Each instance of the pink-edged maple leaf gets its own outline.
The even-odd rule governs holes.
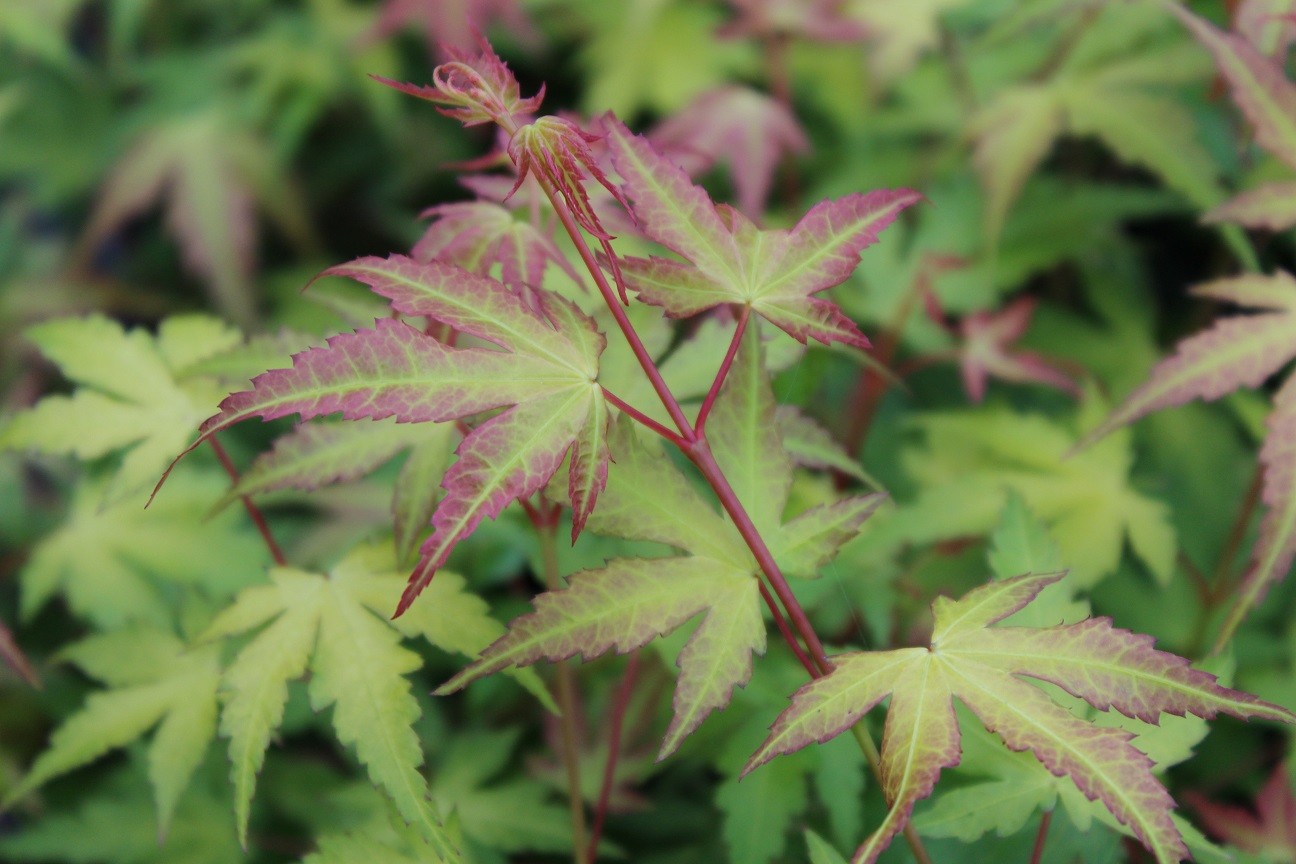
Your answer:
[[[1031,603],[1044,588],[1062,578],[1062,573],[1016,577],[983,585],[956,601],[940,597],[933,606],[935,621],[930,647],[836,655],[832,673],[800,688],[744,771],[750,771],[772,758],[835,737],[890,695],[882,747],[882,780],[890,810],[882,823],[856,851],[852,864],[871,864],[907,822],[916,803],[930,795],[941,771],[960,762],[960,733],[953,700],[958,699],[1013,750],[1030,751],[1056,776],[1070,778],[1087,798],[1099,801],[1164,864],[1184,859],[1188,852],[1171,816],[1174,801],[1151,773],[1152,761],[1131,744],[1131,732],[1090,724],[1063,708],[1023,677],[1049,682],[1101,710],[1114,709],[1127,716],[1154,723],[1161,713],[1214,717],[1217,713],[1282,722],[1296,721],[1291,711],[1220,685],[1213,675],[1192,668],[1186,659],[1153,648],[1152,638],[1116,628],[1104,617],[1048,628],[991,626]]]
[[[740,210],[752,220],[759,219],[764,210],[774,175],[782,157],[810,150],[809,141],[796,118],[787,107],[766,95],[747,87],[727,86],[702,93],[682,110],[658,125],[648,137],[660,151],[695,176],[719,162],[727,162],[731,172]]]
[[[1265,19],[1273,16],[1253,9],[1244,17],[1239,15],[1238,26],[1247,28],[1245,32],[1225,33],[1177,4],[1166,4],[1198,41],[1211,52],[1220,75],[1228,82],[1235,102],[1254,128],[1257,142],[1277,158],[1296,170],[1296,84],[1285,76],[1283,64],[1279,58],[1266,56],[1256,43]],[[1296,224],[1296,182],[1270,182],[1243,193],[1208,212],[1203,218],[1209,222],[1233,222],[1250,227],[1283,230]]]
[[[1079,389],[1075,381],[1036,352],[1012,347],[1026,334],[1036,306],[1035,298],[1028,297],[1018,298],[999,310],[974,312],[952,324],[947,322],[937,306],[934,294],[928,293],[928,313],[942,326],[956,336],[959,342],[955,352],[966,392],[972,402],[979,403],[984,399],[988,378],[993,377],[1016,383],[1034,382],[1057,388],[1075,396],[1079,396]]]
[[[452,692],[479,678],[510,667],[582,655],[587,660],[613,649],[625,654],[705,613],[704,619],[679,655],[680,676],[674,699],[674,715],[658,757],[665,758],[712,711],[728,703],[733,687],[747,683],[751,673],[751,654],[764,652],[766,639],[754,562],[738,534],[678,471],[663,466],[660,454],[648,451],[626,422],[613,426],[612,452],[616,465],[589,525],[594,531],[662,542],[691,554],[674,557],[614,560],[601,568],[571,575],[567,589],[540,595],[534,602],[535,610],[512,621],[506,634],[484,651],[479,659],[435,691],[439,694]]]
[[[493,518],[509,503],[543,488],[571,450],[572,487],[581,491],[575,502],[573,533],[578,533],[594,506],[606,469],[607,452],[602,430],[609,418],[596,379],[604,338],[593,322],[566,300],[545,294],[543,310],[534,311],[523,297],[502,284],[442,262],[420,262],[398,254],[387,258],[362,258],[324,272],[359,280],[390,301],[395,311],[436,321],[503,348],[451,348],[400,321],[379,319],[373,328],[333,336],[326,345],[294,355],[292,368],[267,372],[253,379],[251,389],[227,396],[218,413],[201,425],[199,441],[253,415],[266,421],[296,413],[306,418],[339,412],[347,419],[394,417],[397,423],[444,422],[503,408],[507,409],[473,428],[456,449],[458,459],[443,478],[445,494],[432,516],[433,535],[421,546],[421,559],[397,610],[402,613],[431,579],[455,545],[486,517]]]
[[[514,36],[529,42],[536,42],[538,35],[532,23],[516,0],[384,0],[378,12],[378,17],[366,39],[383,39],[403,29],[417,27],[422,30],[429,56],[442,60],[454,59],[451,49],[468,52],[478,44],[479,36],[492,21],[500,21]]]
[[[1296,862],[1296,799],[1286,763],[1276,766],[1268,780],[1256,796],[1253,809],[1215,803],[1198,794],[1190,793],[1189,802],[1200,818],[1207,832],[1219,839],[1246,852],[1258,855],[1276,862]]]
[[[516,290],[532,290],[541,288],[546,267],[556,265],[579,284],[580,279],[572,265],[559,250],[552,239],[528,221],[516,219],[507,208],[488,200],[445,204],[427,208],[420,217],[435,219],[412,249],[412,256],[419,261],[439,260],[459,266],[470,272],[485,276],[490,275],[493,268],[499,267],[499,280]]]
[[[766,637],[755,560],[734,525],[703,499],[689,479],[641,442],[625,418],[612,431],[611,453],[616,466],[588,526],[597,533],[665,544],[688,554],[671,557],[614,560],[602,568],[574,574],[567,589],[538,596],[534,611],[513,621],[507,634],[436,692],[445,693],[511,666],[582,655],[588,659],[612,649],[625,653],[706,613],[677,659],[680,673],[673,701],[674,713],[660,750],[660,759],[671,753],[709,714],[729,703],[734,687],[745,685],[752,671],[752,654],[764,652]],[[853,496],[811,509],[785,523],[782,518],[792,480],[792,461],[782,446],[775,402],[754,328],[749,328],[708,421],[708,440],[732,487],[786,573],[810,577],[848,541],[883,499],[881,495]]]
[[[625,282],[646,302],[662,307],[672,317],[690,316],[727,302],[745,305],[804,344],[808,338],[866,348],[869,342],[835,304],[814,295],[844,281],[858,265],[860,254],[902,210],[922,197],[909,189],[879,190],[822,202],[811,209],[791,230],[762,230],[735,209],[717,205],[678,167],[657,152],[645,138],[633,135],[622,123],[608,119],[609,141],[614,167],[622,177],[633,215],[647,236],[688,260],[688,264],[657,257],[620,259]]]
[[[1181,341],[1174,355],[1158,363],[1145,383],[1130,394],[1079,446],[1085,445],[1156,410],[1181,405],[1196,399],[1213,400],[1242,387],[1257,387],[1296,357],[1296,279],[1282,271],[1271,276],[1248,275],[1197,285],[1192,293],[1262,311],[1258,314],[1221,318],[1210,329]],[[1267,421],[1269,430],[1259,456],[1264,470],[1261,498],[1266,508],[1251,562],[1220,635],[1219,644],[1227,640],[1247,613],[1262,600],[1270,586],[1286,576],[1296,555],[1296,377],[1289,377],[1274,398],[1274,409]]]

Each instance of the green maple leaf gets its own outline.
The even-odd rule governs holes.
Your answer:
[[[1166,17],[1155,4],[1106,4],[1047,79],[1013,86],[1000,90],[972,120],[972,132],[977,141],[973,160],[987,193],[986,237],[995,242],[1011,205],[1061,135],[1098,136],[1121,160],[1145,167],[1198,207],[1211,207],[1224,196],[1216,178],[1218,171],[1208,151],[1199,142],[1195,120],[1182,99],[1165,96],[1166,89],[1205,79],[1210,68],[1192,46],[1165,28]],[[1238,243],[1240,235],[1229,233],[1230,243]]]
[[[31,327],[26,335],[77,389],[70,395],[45,396],[36,406],[11,418],[0,430],[0,448],[55,454],[71,454],[86,461],[120,452],[123,458],[113,481],[104,495],[108,504],[150,488],[178,450],[186,446],[196,427],[222,396],[215,384],[205,376],[192,376],[190,369],[238,343],[239,332],[215,318],[198,315],[175,316],[162,322],[155,337],[140,329],[126,331],[113,320],[98,316],[58,319]]]
[[[229,797],[208,779],[209,772],[200,772],[198,779],[180,799],[164,837],[159,835],[150,818],[155,805],[146,773],[138,758],[132,758],[131,764],[115,771],[80,797],[75,810],[51,812],[0,839],[0,857],[7,861],[91,864],[243,864],[247,859],[229,826]]]
[[[311,245],[311,233],[301,193],[285,180],[282,169],[266,142],[231,119],[228,109],[217,105],[151,124],[111,170],[102,187],[82,242],[91,250],[122,226],[164,198],[168,225],[181,247],[187,267],[206,283],[215,305],[226,315],[245,326],[256,320],[257,302],[252,290],[258,207],[272,217],[284,234],[304,246]]]
[[[1079,585],[1091,585],[1116,569],[1127,537],[1135,553],[1159,581],[1168,581],[1173,571],[1176,542],[1166,505],[1129,487],[1129,474],[1133,459],[1129,434],[1106,439],[1099,447],[1071,455],[1078,439],[1072,432],[1038,415],[1021,415],[1002,408],[928,414],[913,423],[925,433],[925,443],[904,453],[905,468],[923,489],[914,501],[899,508],[887,527],[899,541],[920,542],[986,533],[996,524],[1007,490],[1015,490],[1048,525]],[[1087,417],[1103,409],[1092,395],[1081,407]]]
[[[236,815],[241,839],[245,839],[251,798],[272,735],[282,722],[288,682],[310,672],[309,695],[316,711],[333,705],[333,726],[340,742],[353,748],[373,781],[391,797],[403,819],[414,825],[441,857],[454,861],[457,852],[427,799],[427,783],[417,769],[423,754],[411,725],[420,713],[405,676],[422,666],[419,656],[399,644],[402,637],[422,637],[441,648],[473,656],[500,633],[500,625],[487,615],[484,602],[464,589],[463,578],[446,572],[427,589],[428,599],[395,621],[385,619],[405,580],[377,550],[359,549],[325,575],[284,568],[271,570],[271,584],[246,589],[207,629],[206,638],[226,638],[249,631],[257,633],[231,662],[222,679],[221,735],[228,737]],[[539,694],[541,689],[533,677],[521,681]]]
[[[764,652],[765,633],[754,559],[732,524],[703,500],[685,476],[643,445],[625,421],[614,427],[610,444],[617,465],[589,525],[598,533],[657,542],[690,553],[674,557],[614,560],[604,568],[573,574],[568,589],[543,594],[535,600],[535,611],[512,622],[508,633],[484,652],[481,659],[439,688],[438,693],[451,692],[478,678],[508,667],[581,655],[588,659],[614,648],[624,654],[706,612],[705,617],[679,654],[680,677],[674,699],[674,714],[659,755],[664,759],[713,711],[729,703],[734,687],[745,684],[751,675],[751,654]],[[756,327],[749,328],[708,421],[708,440],[734,491],[788,573],[811,576],[850,538],[881,500],[878,495],[847,499],[812,509],[786,524],[781,520],[792,478],[792,461],[783,448]]]
[[[1188,855],[1182,836],[1171,816],[1173,801],[1151,772],[1152,760],[1132,745],[1130,732],[1087,723],[1022,678],[1048,681],[1103,712],[1110,709],[1151,724],[1163,713],[1211,718],[1219,713],[1284,722],[1296,721],[1288,710],[1220,685],[1212,674],[1192,669],[1185,659],[1153,649],[1151,638],[1114,628],[1109,619],[1091,619],[1050,628],[992,627],[1030,603],[1061,575],[1024,575],[989,583],[955,601],[939,597],[933,606],[935,624],[930,646],[839,655],[833,659],[834,671],[799,690],[747,767],[748,771],[775,757],[836,736],[890,695],[882,747],[882,780],[891,811],[855,854],[854,864],[871,864],[907,822],[915,804],[930,795],[942,769],[959,763],[961,735],[954,708],[955,697],[1013,750],[1029,751],[1053,774],[1069,778],[1086,799],[1100,801],[1114,819],[1126,827],[1162,862],[1177,862]]]
[[[220,679],[219,650],[215,645],[190,649],[171,633],[156,629],[142,628],[121,630],[88,638],[63,650],[63,656],[112,689],[91,694],[82,709],[70,717],[52,734],[49,748],[39,756],[27,775],[4,799],[3,806],[9,806],[48,781],[93,761],[109,751],[126,746],[156,728],[148,754],[148,777],[154,792],[160,833],[164,836],[180,797],[216,733],[217,687]]]
[[[573,841],[566,808],[552,801],[552,793],[543,782],[523,776],[497,779],[513,754],[516,734],[468,731],[457,735],[435,767],[434,799],[445,813],[453,813],[466,839],[484,847],[508,853],[528,852],[570,853]],[[604,842],[601,851],[612,849]]]
[[[261,539],[249,527],[243,514],[233,511],[208,519],[210,503],[226,483],[222,472],[188,471],[178,475],[148,511],[132,500],[103,507],[104,488],[113,484],[90,478],[78,485],[64,521],[34,547],[20,575],[22,617],[29,619],[56,595],[62,595],[73,612],[103,629],[114,629],[134,620],[166,628],[179,618],[182,603],[192,604],[200,594],[214,601],[224,600],[260,577],[267,556]],[[203,549],[221,549],[220,556],[194,553]],[[178,588],[197,589],[181,598]]]
[[[594,0],[584,0],[573,9],[579,21],[587,23],[591,36],[581,35],[583,65],[588,68],[591,85],[581,100],[590,112],[612,110],[620,116],[631,116],[644,107],[667,113],[682,108],[694,95],[725,82],[736,72],[753,70],[757,65],[754,50],[739,42],[718,43],[712,34],[723,18],[717,10],[706,5],[674,0],[638,0],[613,6]]]

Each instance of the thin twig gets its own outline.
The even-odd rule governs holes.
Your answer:
[[[1052,818],[1053,810],[1046,810],[1042,815],[1032,850],[1030,860],[1030,864],[1040,864],[1048,833]]]
[[[263,514],[247,494],[239,497],[250,518],[263,538],[273,560],[277,566],[283,567],[287,566],[287,559],[271,533],[267,522]],[[207,440],[220,463],[231,479],[236,487],[240,479],[240,473],[214,433]]]
[[[693,429],[697,435],[703,434],[706,421],[732,366],[746,329],[750,313],[750,306],[742,305],[732,339],[711,386],[699,410]]]
[[[601,837],[615,776],[616,765],[620,754],[623,724],[633,689],[639,658],[638,651],[633,651],[630,655],[616,694],[610,723],[609,748],[590,836],[587,858],[590,863],[597,862],[597,848]]]
[[[604,387],[602,391],[607,400],[621,411],[629,416],[637,422],[679,447],[683,447],[686,442],[679,435],[621,399]]]

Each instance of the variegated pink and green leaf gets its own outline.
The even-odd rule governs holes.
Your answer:
[[[1214,675],[1193,669],[1187,660],[1153,648],[1151,638],[1120,630],[1103,618],[1049,628],[997,627],[992,626],[1028,605],[1061,574],[1022,576],[986,584],[956,601],[941,598],[934,605],[935,624],[930,647],[844,654],[833,658],[834,671],[799,690],[745,770],[749,771],[772,758],[832,738],[890,696],[882,749],[883,786],[891,808],[885,820],[855,853],[854,864],[871,864],[910,817],[914,804],[931,793],[941,770],[959,763],[960,737],[953,700],[963,703],[1013,750],[1029,750],[1053,775],[1070,778],[1087,798],[1100,802],[1162,862],[1182,861],[1188,852],[1171,815],[1173,801],[1151,772],[1152,761],[1132,745],[1130,732],[1091,724],[1070,713],[1024,679],[1052,682],[1097,708],[1153,722],[1163,713],[1209,718],[1222,713],[1277,722],[1296,722],[1291,711],[1219,684]]]
[[[1234,100],[1255,129],[1257,143],[1292,168],[1296,168],[1296,84],[1286,78],[1283,67],[1278,60],[1266,56],[1242,34],[1223,32],[1177,3],[1165,2],[1166,6],[1214,57],[1217,69],[1230,86]]]
[[[860,254],[901,211],[922,197],[911,190],[880,190],[819,203],[790,230],[762,230],[735,209],[717,205],[675,165],[656,151],[646,139],[636,136],[617,121],[607,121],[613,164],[622,178],[634,217],[645,235],[686,259],[692,266],[660,258],[622,258],[622,271],[628,285],[646,302],[664,308],[669,315],[680,317],[696,314],[726,302],[746,305],[800,341],[840,342],[862,348],[869,344],[855,325],[832,303],[814,295],[844,281],[857,266]]]
[[[1087,444],[1154,411],[1183,404],[1198,398],[1212,400],[1244,387],[1256,388],[1296,357],[1296,279],[1282,271],[1270,276],[1250,274],[1196,286],[1194,294],[1263,311],[1257,314],[1233,316],[1218,320],[1210,329],[1181,341],[1174,355],[1157,364],[1147,382],[1130,394],[1082,443]],[[1275,408],[1268,421],[1269,432],[1259,458],[1264,469],[1262,499],[1267,508],[1249,569],[1216,644],[1223,646],[1245,615],[1263,598],[1270,586],[1286,576],[1296,550],[1296,422],[1295,386],[1290,378],[1275,398]]]
[[[292,369],[273,370],[255,378],[250,389],[230,395],[200,429],[199,441],[253,415],[268,420],[298,413],[303,419],[340,412],[347,420],[393,418],[396,423],[446,422],[505,408],[470,431],[457,449],[458,459],[441,481],[446,493],[430,518],[434,533],[421,547],[421,557],[396,613],[403,612],[444,563],[453,547],[485,518],[495,518],[508,503],[538,491],[553,476],[573,446],[571,493],[578,528],[593,508],[606,477],[607,450],[600,442],[609,417],[596,378],[604,340],[594,323],[561,297],[546,296],[539,310],[503,284],[442,262],[421,263],[403,256],[365,258],[325,271],[363,281],[405,315],[421,316],[497,345],[501,350],[474,347],[452,348],[397,319],[379,319],[373,328],[333,336],[326,345],[294,355]],[[406,524],[401,542],[411,538]]]
[[[1283,16],[1275,12],[1264,13],[1254,9],[1246,14],[1239,13],[1236,33],[1224,32],[1177,4],[1168,4],[1171,10],[1199,42],[1211,52],[1220,74],[1230,86],[1234,100],[1254,128],[1257,142],[1281,161],[1296,170],[1296,84],[1286,76],[1281,62],[1282,52],[1269,57],[1254,40],[1274,23],[1281,25]],[[1208,222],[1230,222],[1249,227],[1281,231],[1296,225],[1296,182],[1276,181],[1248,190],[1209,211],[1203,218]]]
[[[438,692],[451,692],[478,678],[512,666],[582,655],[588,659],[611,649],[631,651],[702,613],[706,614],[677,657],[680,673],[674,699],[674,714],[659,755],[667,756],[712,712],[729,703],[734,687],[747,683],[751,673],[751,654],[764,651],[765,637],[755,560],[732,523],[701,497],[690,481],[639,439],[625,418],[611,429],[610,451],[615,468],[588,524],[595,532],[666,544],[689,554],[674,557],[614,560],[603,568],[575,574],[568,589],[544,594],[535,600],[535,611],[514,621],[508,633],[484,652],[480,660],[449,681]],[[884,496],[876,495],[848,498],[813,509],[784,525],[782,517],[792,479],[792,464],[782,444],[773,395],[764,365],[758,327],[749,327],[707,422],[709,445],[754,524],[769,538],[772,552],[789,573],[811,576],[851,538]],[[572,463],[580,462],[580,441]]]

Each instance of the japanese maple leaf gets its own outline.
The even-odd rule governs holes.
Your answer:
[[[1245,17],[1239,14],[1238,26],[1248,28],[1242,33],[1225,33],[1175,4],[1168,6],[1189,30],[1213,55],[1218,71],[1230,85],[1234,100],[1255,129],[1258,144],[1290,167],[1296,170],[1296,84],[1286,77],[1281,59],[1266,56],[1248,36],[1258,37],[1261,24],[1267,16],[1252,9]],[[1296,224],[1296,180],[1270,182],[1242,193],[1208,212],[1203,218],[1209,222],[1232,222],[1250,227],[1281,231]]]
[[[1268,860],[1296,863],[1296,799],[1286,764],[1277,766],[1264,786],[1256,796],[1254,809],[1218,804],[1196,794],[1189,799],[1208,831],[1216,837],[1246,852],[1259,855]]]
[[[1036,305],[1035,298],[1021,297],[998,311],[982,311],[971,313],[954,324],[948,324],[937,310],[929,309],[929,313],[943,326],[958,337],[959,345],[955,350],[966,392],[970,400],[978,403],[983,400],[988,380],[991,376],[1013,382],[1038,382],[1078,396],[1079,390],[1073,379],[1052,365],[1038,353],[1012,347],[1026,332]],[[928,297],[935,303],[934,294]]]
[[[201,425],[199,441],[253,415],[268,420],[298,413],[304,418],[339,412],[347,419],[394,417],[398,423],[442,422],[507,408],[473,429],[457,448],[458,460],[444,475],[445,494],[432,517],[433,534],[421,547],[422,556],[396,612],[400,615],[426,586],[459,540],[473,531],[483,518],[497,516],[504,506],[543,488],[571,451],[569,493],[574,512],[573,536],[578,533],[593,507],[607,475],[606,428],[608,413],[596,376],[605,340],[592,321],[567,300],[548,294],[539,313],[505,285],[442,262],[421,263],[404,256],[362,258],[324,272],[354,278],[390,300],[395,311],[437,321],[504,349],[452,348],[393,318],[377,321],[374,327],[332,337],[327,345],[294,355],[292,369],[272,370],[253,379],[251,389],[230,395],[221,404],[221,411]]]
[[[810,145],[805,133],[789,109],[767,95],[746,87],[728,86],[702,93],[686,107],[657,126],[648,136],[654,145],[694,176],[725,160],[729,164],[741,211],[752,220],[758,220],[764,211],[774,173],[783,155],[806,152]]]
[[[616,464],[590,525],[598,533],[625,534],[666,544],[691,553],[677,557],[616,559],[602,568],[573,574],[566,589],[542,594],[534,600],[535,610],[512,621],[506,634],[483,652],[481,658],[437,689],[438,695],[452,692],[477,679],[512,666],[581,655],[589,660],[613,648],[624,654],[704,613],[705,617],[679,655],[680,676],[674,699],[674,715],[659,754],[664,759],[714,709],[728,703],[733,687],[747,682],[751,673],[751,653],[763,653],[766,641],[759,589],[751,556],[734,529],[707,503],[681,473],[664,467],[661,454],[649,452],[625,423],[615,425],[611,444]]]
[[[1097,136],[1120,160],[1147,168],[1197,206],[1212,207],[1222,198],[1214,159],[1198,142],[1197,126],[1182,99],[1167,98],[1163,90],[1204,74],[1209,70],[1178,41],[1163,38],[1164,18],[1155,7],[1128,4],[1102,4],[1098,15],[1086,26],[1075,47],[1043,79],[1000,89],[971,120],[971,132],[976,141],[972,159],[986,193],[985,238],[996,243],[1011,205],[1061,136]]]
[[[165,834],[180,798],[215,736],[220,659],[217,645],[190,650],[170,632],[150,626],[112,631],[87,638],[63,649],[61,655],[110,688],[90,695],[80,710],[69,717],[52,733],[49,748],[39,756],[25,777],[6,794],[0,806],[8,807],[50,780],[89,763],[140,738],[156,727],[147,757],[161,837]]]
[[[628,422],[616,425],[611,445],[617,467],[589,524],[598,533],[662,543],[690,554],[673,557],[613,560],[604,568],[573,574],[568,589],[539,595],[533,612],[514,620],[505,636],[484,651],[481,659],[439,688],[437,694],[452,692],[481,677],[508,667],[581,655],[588,660],[613,648],[624,654],[706,612],[705,616],[678,656],[680,674],[674,698],[674,714],[658,756],[664,758],[713,711],[729,703],[734,688],[750,680],[752,653],[763,653],[766,641],[755,561],[736,529],[701,498],[689,479],[640,444]],[[785,524],[781,518],[792,479],[790,458],[782,448],[774,413],[776,405],[751,327],[708,420],[708,441],[735,491],[786,573],[810,576],[849,539],[882,499],[877,495],[854,497],[812,509]]]
[[[213,317],[196,315],[176,316],[162,322],[155,337],[142,329],[126,331],[116,321],[97,316],[51,320],[28,329],[27,338],[78,387],[69,395],[47,396],[30,409],[16,415],[0,429],[0,450],[15,449],[51,454],[70,454],[87,461],[121,453],[121,461],[101,503],[114,503],[147,488],[189,438],[204,415],[209,414],[222,393],[211,376],[193,373],[194,366],[239,342],[239,332]]]
[[[673,317],[690,316],[724,303],[743,304],[803,343],[809,338],[866,348],[869,342],[834,303],[812,296],[845,280],[857,266],[860,254],[899,213],[922,196],[910,190],[879,190],[823,202],[812,208],[791,230],[762,230],[735,209],[716,205],[682,170],[658,153],[646,139],[631,134],[622,123],[609,118],[607,125],[613,162],[632,204],[632,212],[645,235],[689,260],[687,264],[656,257],[621,259],[625,281],[645,302],[662,307]]]
[[[1130,732],[1091,724],[1071,714],[1022,678],[1046,681],[1101,710],[1111,710],[1152,723],[1163,713],[1212,717],[1219,713],[1284,722],[1296,721],[1288,710],[1218,684],[1215,675],[1192,669],[1186,659],[1153,649],[1151,638],[1113,627],[1110,619],[1100,618],[1047,628],[991,627],[1031,603],[1043,589],[1063,578],[1061,574],[1022,576],[983,585],[956,601],[940,597],[933,605],[935,624],[930,646],[843,654],[833,658],[834,671],[798,690],[745,770],[845,731],[889,695],[882,749],[882,781],[890,809],[882,824],[855,852],[853,864],[871,864],[907,822],[915,804],[930,795],[942,770],[960,762],[960,732],[952,701],[956,698],[1014,750],[1029,750],[1055,775],[1069,777],[1089,800],[1098,800],[1164,864],[1184,859],[1188,851],[1171,817],[1174,802],[1151,772],[1152,760],[1130,744]]]
[[[1257,387],[1296,356],[1296,279],[1282,271],[1271,276],[1249,275],[1196,285],[1192,293],[1258,310],[1261,314],[1227,317],[1216,322],[1210,329],[1181,341],[1174,355],[1158,363],[1145,383],[1134,391],[1081,443],[1085,445],[1156,410],[1181,405],[1195,399],[1214,400],[1241,387]],[[1286,576],[1296,555],[1296,377],[1289,376],[1273,397],[1274,410],[1266,421],[1269,431],[1258,457],[1264,470],[1261,497],[1266,508],[1250,564],[1219,638],[1222,644],[1251,609],[1262,600],[1270,586]]]
[[[214,302],[223,313],[244,326],[257,319],[252,280],[257,232],[257,204],[290,239],[309,246],[310,230],[301,195],[283,177],[267,142],[248,131],[231,126],[231,119],[220,109],[210,109],[151,126],[115,165],[102,188],[81,244],[92,251],[125,223],[143,213],[161,199],[165,201],[168,227],[179,243],[187,266],[206,284]]]
[[[400,814],[449,862],[449,840],[427,800],[427,782],[417,768],[423,757],[412,725],[421,713],[405,676],[421,666],[421,657],[400,644],[402,637],[420,637],[445,650],[473,656],[502,629],[458,575],[447,573],[428,590],[432,598],[398,620],[387,620],[388,612],[405,579],[394,570],[394,561],[378,550],[361,546],[325,575],[283,567],[271,570],[270,583],[247,589],[209,625],[202,638],[210,640],[254,632],[221,676],[224,701],[219,730],[228,740],[238,833],[245,844],[252,793],[271,738],[282,723],[289,682],[309,673],[310,704],[318,711],[333,705],[332,724],[339,741],[353,748],[374,782],[390,796]],[[520,680],[537,694],[544,689],[533,676]]]

